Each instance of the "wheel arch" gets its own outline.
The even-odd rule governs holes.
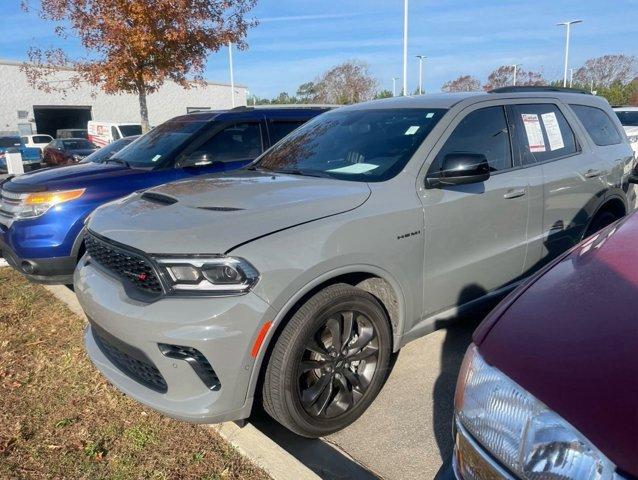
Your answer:
[[[325,273],[308,283],[291,297],[279,311],[273,320],[273,323],[261,345],[253,366],[248,394],[249,399],[259,394],[268,359],[281,332],[294,314],[306,300],[319,291],[333,284],[344,283],[357,287],[373,295],[381,304],[388,315],[392,332],[392,352],[398,351],[404,323],[405,313],[405,299],[398,282],[386,271],[370,265],[345,267]]]
[[[589,232],[592,224],[598,215],[607,211],[611,212],[619,219],[625,216],[628,212],[628,208],[625,200],[621,196],[613,194],[605,199],[598,207],[590,218],[583,233],[583,238],[585,238]]]

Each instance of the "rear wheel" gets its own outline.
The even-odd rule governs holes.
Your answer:
[[[277,421],[297,434],[308,437],[317,437],[329,434],[344,428],[356,420],[374,400],[386,379],[392,354],[391,347],[391,331],[387,314],[379,302],[370,294],[346,284],[338,284],[326,288],[309,299],[294,315],[277,340],[267,367],[263,389],[264,409]]]
[[[607,211],[600,212],[596,214],[588,228],[585,235],[585,238],[590,236],[606,227],[614,222],[619,218],[612,211],[606,210]]]

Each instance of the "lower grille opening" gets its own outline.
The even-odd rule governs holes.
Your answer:
[[[216,373],[204,355],[197,349],[190,347],[165,344],[157,344],[162,354],[169,358],[186,361],[193,369],[203,383],[211,390],[216,391],[221,388],[221,383]]]
[[[157,368],[147,356],[140,350],[121,341],[91,322],[92,333],[96,343],[102,352],[114,365],[131,378],[146,387],[159,393],[167,393],[167,383]]]

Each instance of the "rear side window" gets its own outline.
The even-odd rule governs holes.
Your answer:
[[[431,172],[440,170],[444,157],[449,154],[461,153],[482,154],[486,156],[492,172],[508,169],[512,167],[512,160],[509,130],[503,106],[496,106],[476,110],[468,114],[457,126],[437,155],[430,169]]]
[[[247,122],[230,125],[207,141],[196,150],[199,152],[206,153],[211,161],[229,162],[241,160],[254,159],[262,153],[262,144],[261,131],[259,123],[252,123]]]
[[[521,151],[522,165],[528,165],[541,162],[549,161],[576,153],[578,149],[573,130],[558,107],[553,104],[525,104],[523,105],[514,105],[510,107],[513,114],[513,120],[517,133],[518,144]]]
[[[304,123],[303,121],[274,121],[269,124],[269,128],[272,145],[276,143]]]
[[[621,137],[613,122],[606,112],[601,109],[594,107],[582,105],[571,105],[571,107],[581,122],[596,145],[601,146],[605,146],[618,144],[622,142]]]
[[[117,140],[121,138],[117,129],[115,126],[112,126],[111,129],[111,135],[113,139],[113,140]]]

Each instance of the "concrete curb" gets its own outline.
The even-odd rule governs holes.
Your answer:
[[[317,480],[321,478],[276,443],[252,425],[247,422],[243,428],[232,422],[204,426],[214,430],[229,443],[235,447],[239,452],[265,471],[275,480]],[[74,293],[68,287],[55,285],[49,286],[43,286],[59,300],[66,304],[71,311],[85,319],[85,315]]]

